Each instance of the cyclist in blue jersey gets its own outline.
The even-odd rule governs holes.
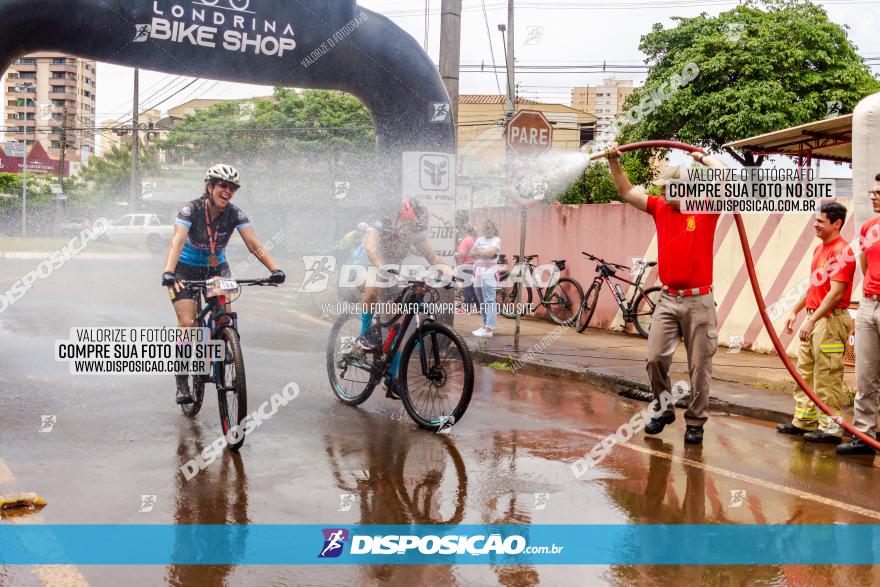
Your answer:
[[[285,275],[257,237],[254,229],[244,212],[231,203],[231,199],[241,186],[240,173],[232,166],[221,164],[208,169],[205,179],[205,192],[202,197],[189,203],[180,210],[176,221],[162,278],[162,285],[167,287],[181,328],[194,327],[197,309],[195,292],[181,284],[180,280],[203,281],[216,276],[231,277],[225,249],[234,231],[238,231],[247,248],[272,273],[271,282],[279,284],[285,283]],[[178,404],[193,404],[187,375],[176,375]],[[231,311],[231,305],[227,305],[227,311]]]

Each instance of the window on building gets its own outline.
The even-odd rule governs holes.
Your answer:
[[[16,64],[23,65],[36,65],[36,59],[32,58],[23,58],[18,60],[17,59]]]
[[[581,125],[580,130],[580,147],[594,140],[595,139],[596,129],[595,123],[589,123],[591,124]]]
[[[56,149],[60,149],[61,147],[61,141],[59,140],[55,140],[51,141],[51,148]]]
[[[55,57],[57,58],[53,58],[52,63],[54,65],[63,65],[67,63],[67,59],[65,58],[59,58]]]
[[[54,93],[63,93],[66,91],[65,90],[64,86],[51,86],[51,91]]]

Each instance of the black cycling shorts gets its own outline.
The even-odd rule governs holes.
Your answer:
[[[206,280],[216,276],[231,277],[231,272],[228,263],[224,263],[216,267],[198,267],[178,262],[175,271],[178,277],[184,280]],[[197,292],[185,287],[180,292],[176,292],[174,288],[168,288],[172,303],[175,303],[182,300],[195,300],[197,296]]]

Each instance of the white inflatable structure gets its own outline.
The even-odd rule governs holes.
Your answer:
[[[861,227],[863,223],[875,215],[870,200],[868,193],[873,188],[875,176],[880,172],[880,92],[864,98],[857,106],[853,113],[852,130],[852,144],[853,196],[856,226]]]

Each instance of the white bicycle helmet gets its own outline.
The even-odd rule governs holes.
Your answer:
[[[205,179],[205,183],[216,181],[225,181],[236,186],[241,187],[241,181],[239,172],[232,166],[224,164],[219,164],[210,168],[207,172]]]

